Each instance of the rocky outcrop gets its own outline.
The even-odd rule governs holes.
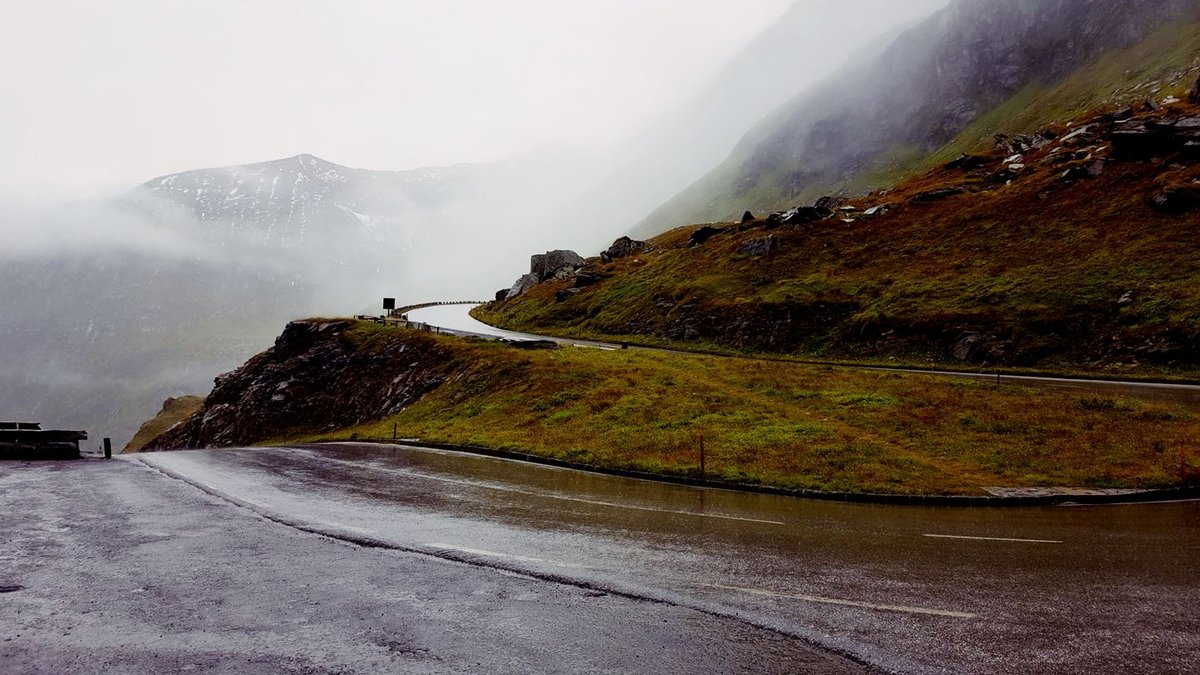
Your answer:
[[[541,254],[533,255],[531,259],[530,273],[537,276],[542,282],[557,278],[565,278],[574,274],[574,272],[586,265],[586,261],[574,251],[564,250],[556,250]]]
[[[1200,104],[1200,79],[1199,77],[1189,92],[1189,101],[1193,103]]]
[[[568,279],[574,277],[578,271],[586,265],[586,260],[573,251],[565,250],[556,250],[541,254],[536,254],[531,257],[530,272],[519,278],[507,292],[504,299],[512,299],[524,294],[534,287],[546,281]]]
[[[273,347],[249,360],[243,367],[217,378],[213,389],[200,411],[147,444],[146,450],[240,446],[286,435],[313,433],[356,425],[394,415],[443,383],[452,372],[453,355],[435,338],[413,331],[396,331],[391,339],[374,342],[360,340],[350,333],[356,322],[311,320],[289,323]]]
[[[1179,119],[1164,118],[1142,119],[1133,119],[1113,126],[1107,134],[1107,138],[1113,145],[1112,153],[1114,158],[1125,160],[1140,160],[1160,158],[1179,153],[1185,152],[1190,144],[1200,144],[1200,118],[1190,117]]]

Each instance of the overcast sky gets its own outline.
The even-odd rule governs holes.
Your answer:
[[[615,141],[692,94],[792,5],[792,0],[89,0],[1,0],[0,21],[0,195],[35,191],[73,193],[121,189],[156,176],[186,169],[261,161],[307,152],[353,167],[391,169],[497,160],[540,147],[596,148]],[[925,13],[940,0],[795,0],[813,12],[813,27],[833,52],[848,51],[879,26]],[[789,78],[801,64],[780,64]]]
[[[714,1],[710,0],[255,0],[13,0],[0,3],[0,81],[4,82],[0,118],[0,180],[8,188],[59,186],[71,189],[126,186],[163,173],[205,166],[250,162],[309,152],[349,165],[385,169],[497,159],[541,145],[604,143],[695,87],[787,8],[789,0]]]

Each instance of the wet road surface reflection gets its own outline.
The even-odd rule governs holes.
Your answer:
[[[1200,641],[1200,503],[1006,509],[903,507],[836,503],[653,483],[456,453],[386,445],[338,444],[317,446],[161,453],[141,456],[142,460],[261,512],[313,530],[575,582],[741,618],[847,652],[888,669],[1012,672],[1034,662],[1052,670],[1112,670],[1115,664],[1155,671],[1187,671]]]

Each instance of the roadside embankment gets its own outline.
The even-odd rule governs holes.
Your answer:
[[[595,467],[790,489],[909,495],[986,495],[989,487],[1173,488],[1192,483],[1199,472],[1192,444],[1200,435],[1200,412],[1185,406],[900,373],[850,371],[812,366],[654,352],[571,349],[531,352],[488,343],[345,320],[316,320],[290,324],[273,348],[219,379],[202,410],[150,443],[149,448],[224,447],[264,443],[405,438],[518,452]]]

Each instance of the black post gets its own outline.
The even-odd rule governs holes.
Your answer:
[[[705,478],[706,474],[705,459],[705,453],[704,440],[702,437],[700,440],[700,469],[701,477]]]
[[[103,439],[104,455],[105,459],[111,459],[112,456],[111,439],[107,437]]]
[[[397,431],[398,423],[394,423],[393,426],[393,431],[392,440],[396,440],[397,438]]]

